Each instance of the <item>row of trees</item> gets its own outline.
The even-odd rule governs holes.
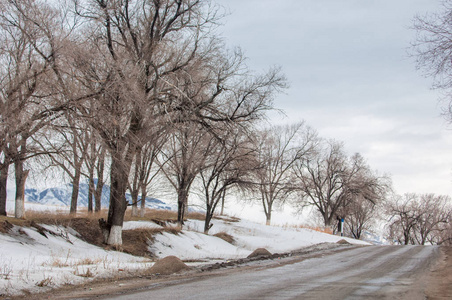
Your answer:
[[[89,183],[89,211],[100,211],[103,183],[110,184],[110,198],[107,221],[101,222],[104,231],[105,243],[120,246],[123,220],[127,205],[132,206],[132,214],[144,213],[145,199],[148,194],[156,195],[151,185],[157,181],[166,183],[174,190],[178,205],[178,221],[182,226],[189,201],[195,190],[205,204],[205,233],[209,230],[212,217],[230,193],[240,193],[262,204],[268,225],[275,207],[289,202],[300,210],[308,206],[318,211],[325,226],[334,226],[337,218],[347,218],[350,233],[358,239],[373,215],[376,206],[386,198],[390,189],[390,180],[372,170],[361,155],[347,156],[342,143],[323,139],[303,122],[286,126],[262,126],[266,111],[271,109],[275,94],[286,87],[286,81],[279,69],[274,68],[262,74],[254,74],[246,66],[240,49],[228,50],[214,32],[221,17],[220,9],[206,0],[75,0],[63,2],[30,0],[0,0],[0,33],[4,42],[0,48],[0,214],[6,215],[6,187],[10,166],[14,166],[16,185],[15,217],[24,218],[24,186],[32,165],[56,169],[71,181],[73,188],[70,213],[77,213],[78,186],[85,177]],[[125,196],[127,190],[132,196],[132,203],[127,203]]]
[[[418,244],[423,245],[427,243],[432,244],[452,244],[452,229],[451,225],[452,219],[452,207],[450,197],[431,194],[406,194],[402,196],[397,196],[387,203],[385,214],[390,217],[387,225],[388,233],[388,238],[392,241],[401,244]]]
[[[110,198],[108,217],[104,227],[106,242],[113,245],[122,244],[121,234],[124,215],[126,209],[125,192],[129,188],[137,199],[137,191],[145,191],[153,176],[150,172],[157,153],[163,158],[159,160],[159,169],[166,165],[165,176],[178,189],[179,219],[182,223],[192,177],[200,172],[195,165],[177,170],[180,161],[197,161],[200,153],[196,147],[203,145],[207,135],[216,139],[208,147],[219,149],[230,142],[223,141],[225,131],[249,130],[254,121],[261,119],[265,111],[271,108],[275,92],[285,87],[285,80],[277,68],[260,75],[250,72],[244,63],[243,54],[238,50],[228,51],[215,34],[215,27],[221,16],[219,9],[208,1],[198,0],[141,1],[125,0],[48,1],[28,0],[23,1],[5,0],[0,2],[0,27],[3,43],[0,50],[1,69],[0,134],[0,214],[6,214],[6,184],[10,165],[14,165],[16,184],[16,218],[24,217],[24,187],[29,171],[26,167],[29,159],[43,154],[65,172],[74,184],[71,212],[76,212],[77,187],[82,173],[90,179],[91,194],[96,198],[94,209],[99,209],[98,193],[104,170],[109,170]],[[96,176],[99,184],[93,184]]]

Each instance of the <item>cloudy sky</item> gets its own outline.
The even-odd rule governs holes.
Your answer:
[[[248,58],[248,64],[253,70],[262,71],[274,65],[281,66],[290,83],[290,88],[276,99],[275,106],[286,111],[286,118],[274,114],[271,121],[281,123],[295,122],[303,119],[323,137],[344,141],[349,153],[359,152],[367,159],[372,168],[391,175],[396,192],[401,194],[407,192],[447,194],[452,195],[452,130],[440,115],[439,92],[430,89],[432,80],[424,77],[415,68],[414,59],[409,57],[407,53],[415,32],[410,28],[414,16],[441,10],[440,0],[279,0],[215,0],[230,12],[220,29],[229,47],[240,46]]]

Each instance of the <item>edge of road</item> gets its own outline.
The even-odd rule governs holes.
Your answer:
[[[315,258],[361,247],[373,247],[366,245],[340,244],[334,243],[321,243],[285,253],[276,253],[269,256],[260,256],[249,258],[232,259],[214,263],[209,263],[191,267],[189,270],[183,272],[170,275],[148,275],[132,274],[128,276],[120,278],[106,278],[94,280],[82,285],[67,286],[50,290],[46,292],[32,295],[34,299],[38,300],[43,299],[90,299],[123,294],[132,290],[136,291],[148,289],[157,286],[161,286],[175,284],[188,281],[197,280],[210,276],[219,276],[233,272],[257,269],[271,268],[294,263],[307,259]],[[29,299],[31,295],[23,295],[21,296],[0,298],[0,299],[17,300]]]

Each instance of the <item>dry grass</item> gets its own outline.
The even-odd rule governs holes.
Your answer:
[[[233,244],[235,241],[234,237],[225,232],[221,232],[214,234],[214,236],[222,239],[227,242],[231,244]]]
[[[215,214],[214,219],[224,220],[223,221],[231,223],[240,222],[240,218],[233,216],[220,215],[216,215]]]
[[[316,226],[312,226],[300,224],[296,225],[292,224],[287,224],[282,226],[282,227],[287,228],[306,229],[314,230],[315,231],[329,234],[333,234],[333,233],[332,229],[328,227]]]
[[[126,210],[125,221],[137,221],[144,220],[148,221],[150,220],[160,222],[158,221],[163,221],[169,223],[177,223],[177,211],[162,210],[150,209],[146,209],[144,217],[135,217],[131,216],[131,210]],[[194,212],[190,212],[185,215],[185,220],[190,219],[201,220],[205,220],[205,215],[202,213]]]
[[[320,232],[330,234],[332,235],[333,234],[333,230],[331,228],[327,227],[311,226],[305,226],[300,228],[305,228]]]
[[[153,240],[154,235],[161,232],[161,229],[137,229],[131,230],[123,231],[123,238],[122,236],[123,241],[122,250],[127,253],[138,256],[149,257],[154,256],[148,251],[149,242]]]

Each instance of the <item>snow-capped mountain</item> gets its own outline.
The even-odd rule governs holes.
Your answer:
[[[72,190],[72,184],[65,184],[60,186],[42,189],[30,188],[25,189],[25,202],[36,203],[47,205],[70,206]],[[171,210],[178,209],[173,205],[168,204],[158,199],[146,197],[146,207],[154,209],[162,209]],[[88,207],[88,191],[89,187],[87,183],[82,183],[79,185],[78,206],[83,207]],[[102,208],[109,208],[110,188],[108,185],[104,185],[102,194],[101,203]],[[131,204],[131,195],[126,193],[126,198]]]

